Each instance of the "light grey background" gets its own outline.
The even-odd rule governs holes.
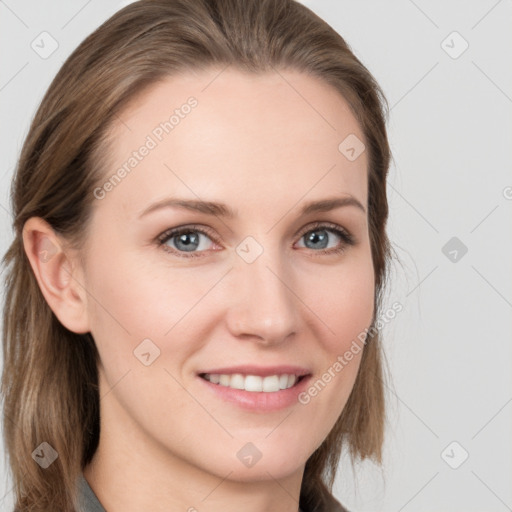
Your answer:
[[[317,0],[303,2],[333,26],[382,85],[391,107],[389,134],[394,156],[389,182],[390,219],[389,232],[403,265],[396,264],[386,304],[398,301],[405,307],[385,329],[385,346],[393,380],[388,386],[389,415],[383,470],[368,462],[358,465],[354,475],[344,455],[334,493],[352,511],[474,511],[499,512],[512,509],[512,335],[512,179],[510,149],[512,141],[512,22],[511,0],[454,1],[398,0],[389,1]],[[63,61],[87,34],[128,1],[28,1],[0,0],[0,142],[1,146],[0,249],[3,255],[10,241],[9,185],[19,151],[38,103]],[[0,466],[0,510],[12,511],[12,493],[7,468]],[[55,53],[44,59],[30,47],[34,40],[43,51],[40,34],[45,30],[59,43]],[[456,470],[449,466],[459,465],[466,451],[469,456]],[[455,245],[442,249],[455,236]],[[461,244],[468,248],[462,256]]]

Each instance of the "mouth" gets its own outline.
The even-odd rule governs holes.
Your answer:
[[[251,364],[243,364],[238,366],[207,368],[199,370],[196,374],[198,379],[204,384],[204,388],[207,393],[211,393],[217,399],[253,413],[269,413],[298,405],[298,395],[307,387],[313,375],[311,369],[299,366],[286,364],[263,367]]]
[[[248,374],[236,373],[229,374],[225,373],[200,373],[199,377],[213,384],[223,387],[255,393],[274,393],[295,387],[303,380],[309,376],[309,374],[281,373],[264,376]]]

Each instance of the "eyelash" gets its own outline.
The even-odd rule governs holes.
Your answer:
[[[182,257],[187,258],[202,257],[206,251],[191,252],[187,254],[186,252],[173,249],[166,245],[166,242],[175,237],[183,234],[196,232],[201,233],[208,237],[215,243],[220,245],[213,232],[209,228],[193,225],[173,228],[166,231],[157,237],[158,244],[166,252]],[[324,230],[331,232],[340,237],[341,241],[339,247],[335,248],[319,250],[318,251],[312,250],[315,254],[327,254],[331,255],[344,253],[346,246],[352,246],[356,243],[354,237],[346,230],[335,224],[324,222],[317,222],[300,233],[299,239],[310,232]]]

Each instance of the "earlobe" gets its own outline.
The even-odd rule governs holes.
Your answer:
[[[87,310],[87,296],[81,277],[81,270],[72,256],[71,252],[65,248],[64,240],[58,235],[46,221],[38,217],[32,217],[26,221],[23,230],[23,241],[24,249],[36,278],[40,289],[46,301],[61,323],[69,330],[76,333],[85,333],[90,331]]]

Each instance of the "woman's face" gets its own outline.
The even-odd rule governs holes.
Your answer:
[[[172,77],[151,87],[122,113],[111,132],[108,169],[96,195],[85,251],[84,279],[89,327],[99,350],[102,436],[128,453],[135,442],[134,456],[153,454],[153,467],[179,463],[221,477],[242,480],[281,478],[303,470],[304,463],[326,437],[345,406],[356,377],[362,352],[350,349],[360,333],[371,324],[374,300],[374,278],[367,219],[367,156],[360,145],[364,135],[343,98],[327,84],[298,72],[247,75],[228,68]],[[322,208],[320,201],[341,201],[341,205]],[[180,234],[168,233],[177,227],[184,231]]]

